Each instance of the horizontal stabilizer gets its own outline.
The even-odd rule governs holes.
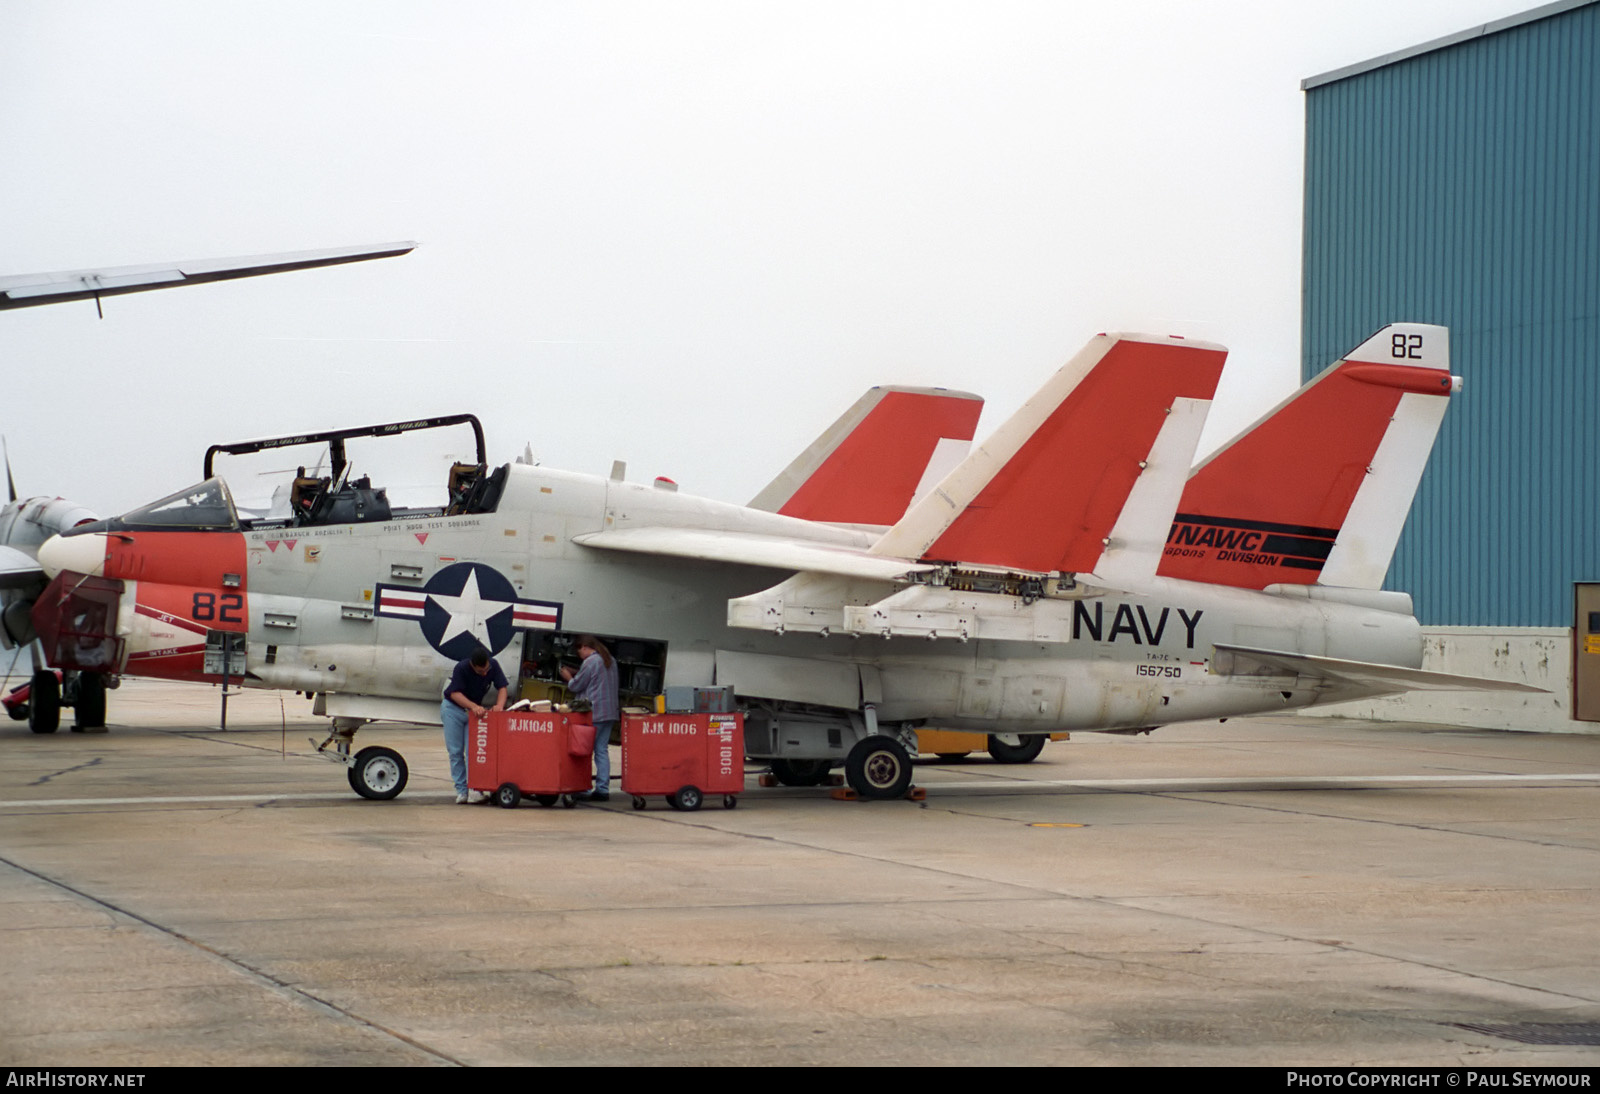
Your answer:
[[[573,542],[585,547],[714,562],[878,580],[897,580],[908,573],[931,570],[931,566],[870,554],[862,549],[748,533],[656,526],[603,531],[573,536]]]
[[[812,521],[884,526],[897,523],[917,496],[939,481],[966,456],[984,403],[980,396],[945,389],[874,386],[824,432],[750,503],[752,507]]]
[[[1257,589],[1272,585],[1321,583],[1359,589],[1380,589],[1451,395],[1460,384],[1449,372],[1448,330],[1418,323],[1386,326],[1208,458],[1193,471],[1181,496],[1158,573],[1172,578]]]
[[[417,247],[413,242],[397,243],[215,259],[0,277],[0,310],[74,301],[305,269],[404,255]]]
[[[1041,572],[1090,570],[1097,561],[1176,399],[1211,400],[1226,356],[1223,347],[1184,339],[1131,334],[1101,334],[1097,336],[879,541],[873,553]]]
[[[1287,652],[1216,644],[1211,672],[1225,676],[1291,676],[1372,695],[1417,691],[1474,691],[1544,693],[1543,689],[1515,682],[1465,676],[1365,662]]]

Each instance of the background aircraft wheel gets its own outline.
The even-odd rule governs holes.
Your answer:
[[[74,707],[74,721],[76,726],[83,729],[100,728],[105,726],[106,712],[106,697],[105,678],[101,674],[84,672],[77,675],[77,696]]]
[[[510,782],[500,785],[495,792],[495,800],[497,804],[506,809],[516,808],[522,800],[522,795],[519,787]]]
[[[699,788],[690,785],[686,785],[667,798],[669,804],[675,809],[681,811],[694,811],[699,810],[703,802],[703,795]]]
[[[577,801],[571,794],[562,796],[561,801],[562,806],[567,809],[573,809],[577,806]]]
[[[1012,734],[990,734],[987,739],[987,751],[996,762],[1012,764],[1033,762],[1043,750],[1046,740],[1044,735],[1023,736]]]
[[[28,720],[31,731],[38,734],[54,733],[59,728],[60,712],[60,682],[52,670],[38,670],[32,678],[28,710]]]
[[[729,794],[723,796],[723,805],[725,809],[733,809],[737,807],[738,800],[735,795]]]
[[[831,765],[827,760],[795,760],[773,759],[770,765],[774,775],[782,785],[794,787],[820,786],[827,778]]]
[[[848,755],[845,766],[847,782],[862,798],[878,800],[901,798],[909,791],[912,778],[912,762],[905,748],[893,739],[882,735],[874,735],[857,742]]]
[[[936,754],[937,758],[944,762],[957,762],[965,759],[972,753],[965,751],[961,752],[942,752]]]
[[[391,800],[405,788],[408,778],[408,768],[400,754],[389,748],[374,746],[360,750],[347,770],[348,780],[353,790],[362,797],[374,800]]]
[[[533,799],[542,807],[549,808],[555,806],[560,799],[560,795],[550,794],[536,794]]]

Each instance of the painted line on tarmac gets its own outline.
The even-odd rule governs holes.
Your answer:
[[[1137,791],[1218,791],[1324,789],[1379,789],[1399,786],[1421,788],[1499,786],[1512,785],[1535,786],[1556,783],[1578,785],[1600,785],[1600,773],[1564,773],[1558,774],[1400,775],[1346,776],[1273,776],[1079,780],[1033,780],[997,778],[991,781],[929,782],[925,784],[929,790],[972,789],[1016,789],[1054,788],[1132,792]]]
[[[280,801],[309,801],[356,800],[349,791],[305,793],[126,797],[20,800],[0,801],[0,809],[77,807],[99,805],[136,805],[262,803]],[[454,790],[442,791],[417,791],[406,794],[406,798],[454,798]]]
[[[1033,780],[1002,778],[954,782],[936,781],[925,784],[930,790],[998,790],[1021,791],[1056,789],[1125,792],[1196,792],[1319,789],[1377,789],[1397,787],[1425,788],[1562,785],[1600,785],[1600,773],[1573,773],[1569,774],[1521,774],[1225,777],[1082,780]],[[81,798],[0,801],[0,809],[67,808],[94,806],[188,805],[306,801],[355,801],[348,791],[302,793]],[[446,799],[453,796],[452,790],[407,792],[406,799]]]

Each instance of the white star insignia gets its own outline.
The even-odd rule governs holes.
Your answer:
[[[429,597],[449,614],[449,621],[438,643],[439,647],[446,645],[457,635],[471,634],[486,648],[493,648],[488,631],[488,621],[513,609],[514,605],[503,601],[482,598],[478,585],[476,571],[471,570],[459,595],[453,596],[429,593]]]

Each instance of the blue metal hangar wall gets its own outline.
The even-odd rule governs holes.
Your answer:
[[[1412,320],[1449,326],[1453,369],[1465,382],[1448,413],[1390,571],[1390,587],[1410,591],[1423,625],[1571,626],[1574,581],[1600,578],[1600,0],[1567,0],[1307,81],[1302,347],[1304,376],[1314,375],[1386,322]]]

